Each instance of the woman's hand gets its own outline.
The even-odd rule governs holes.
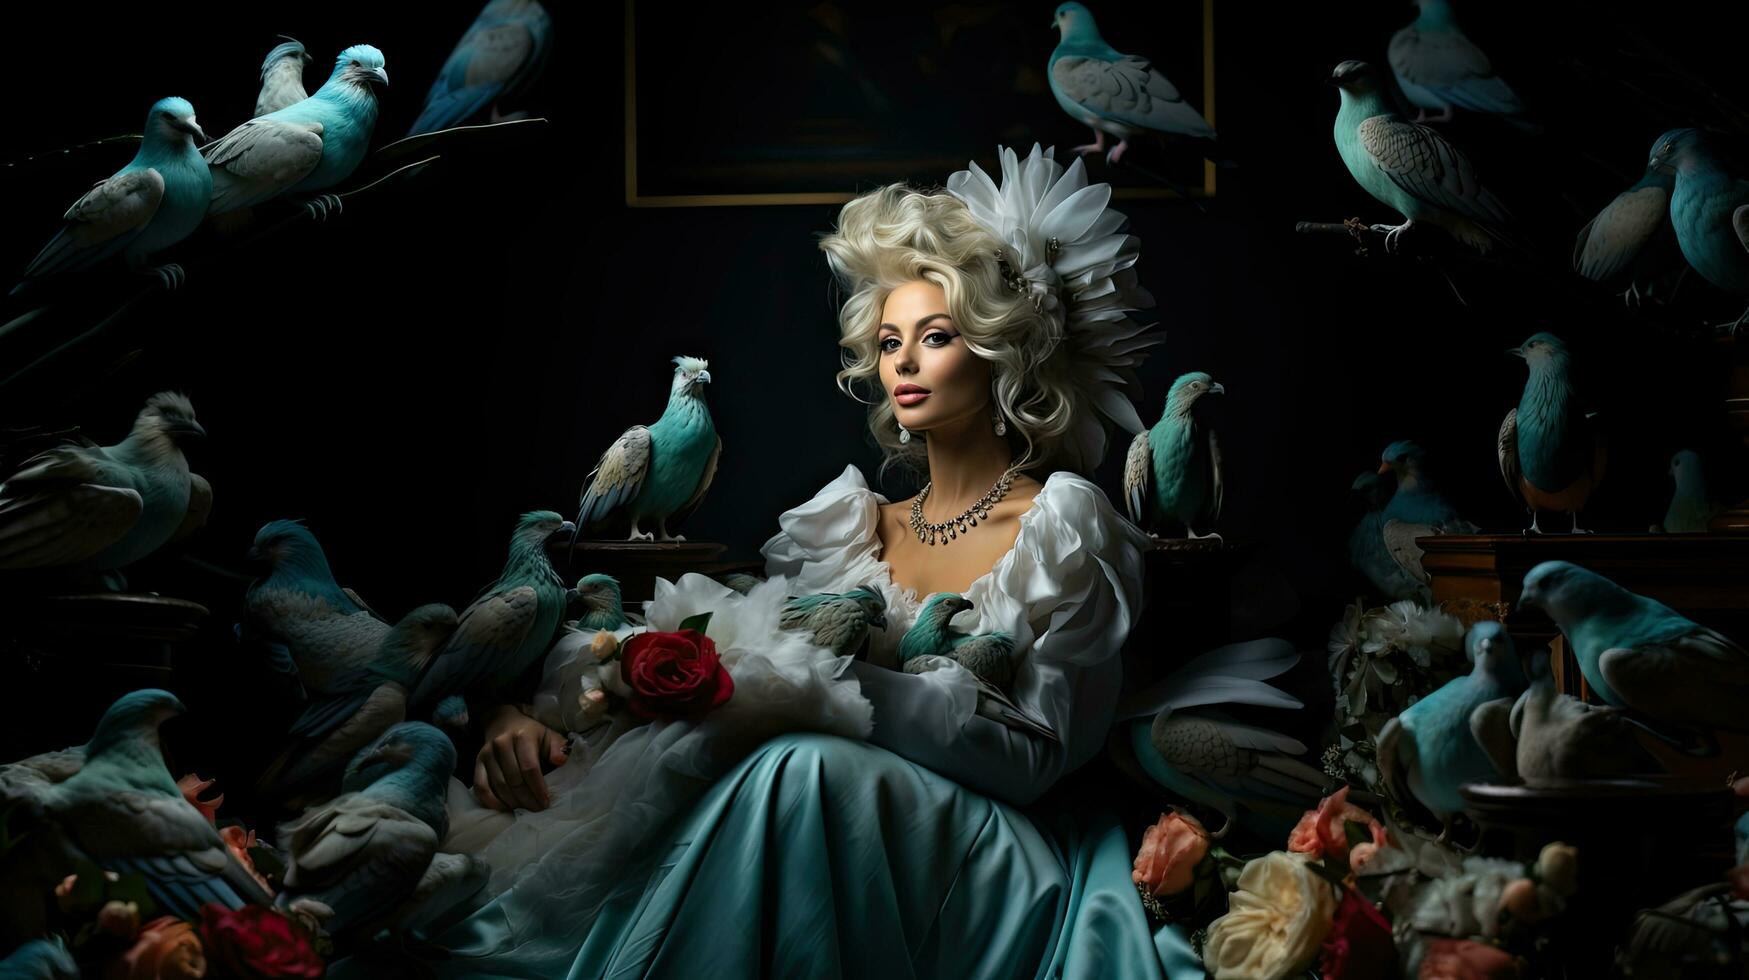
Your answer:
[[[522,809],[543,810],[551,803],[544,779],[543,772],[564,763],[569,746],[564,736],[527,715],[516,705],[500,705],[489,711],[485,724],[485,741],[477,756],[473,785],[474,794],[483,806],[500,810]]]

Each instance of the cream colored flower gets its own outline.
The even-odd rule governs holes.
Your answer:
[[[1211,924],[1204,950],[1204,964],[1216,980],[1283,980],[1305,968],[1318,953],[1329,931],[1338,899],[1334,888],[1308,868],[1305,855],[1277,851],[1247,863],[1229,900],[1229,911]]]

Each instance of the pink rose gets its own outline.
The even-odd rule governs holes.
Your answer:
[[[1195,869],[1209,851],[1210,837],[1201,824],[1192,816],[1173,811],[1161,815],[1157,823],[1147,828],[1133,865],[1132,881],[1155,896],[1168,896],[1182,892],[1193,883]]]
[[[1390,844],[1389,833],[1378,820],[1365,810],[1347,802],[1350,787],[1344,786],[1338,791],[1321,801],[1317,808],[1306,812],[1290,834],[1287,847],[1290,852],[1305,853],[1315,860],[1328,853],[1344,857],[1349,851],[1346,823],[1353,822],[1367,826],[1373,847],[1365,856],[1369,861],[1376,853],[1376,849]]]
[[[221,792],[214,799],[202,800],[199,795],[215,784],[216,780],[201,780],[197,774],[191,773],[183,776],[177,782],[177,786],[187,801],[198,810],[211,823],[216,823],[216,812],[223,803],[224,796]]]

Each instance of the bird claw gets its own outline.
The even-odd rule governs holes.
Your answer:
[[[1090,153],[1099,152],[1104,149],[1103,145],[1091,144],[1086,144],[1074,147],[1074,152],[1078,155],[1084,156]]]
[[[168,263],[154,268],[151,272],[166,292],[174,292],[186,281],[187,275],[185,271],[178,263]]]
[[[331,214],[337,216],[343,211],[343,204],[341,198],[333,194],[322,194],[307,201],[304,206],[305,212],[318,223],[325,223]]]
[[[627,540],[646,543],[655,541],[655,535],[651,532],[640,532],[635,530],[630,533]]]
[[[1106,161],[1108,165],[1116,165],[1128,147],[1127,140],[1120,140],[1118,144],[1107,154]]]
[[[1394,254],[1398,252],[1400,238],[1404,231],[1410,227],[1411,223],[1407,221],[1400,225],[1378,224],[1370,225],[1370,229],[1375,232],[1383,233],[1385,237],[1384,245],[1387,253]]]

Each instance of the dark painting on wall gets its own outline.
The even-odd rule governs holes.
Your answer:
[[[870,183],[901,179],[933,184],[973,159],[992,169],[997,145],[1054,147],[1064,163],[1095,135],[1061,110],[1049,87],[1047,63],[1059,39],[1048,6],[950,2],[693,7],[629,0],[625,16],[627,201],[634,206],[840,202]],[[1118,51],[1146,58],[1212,123],[1213,0],[1169,0],[1151,5],[1114,5],[1094,10],[1101,35]],[[1214,170],[1194,147],[1135,141],[1118,167],[1090,154],[1090,176],[1113,184],[1122,196],[1170,196],[1169,183],[1200,196],[1214,193]]]

